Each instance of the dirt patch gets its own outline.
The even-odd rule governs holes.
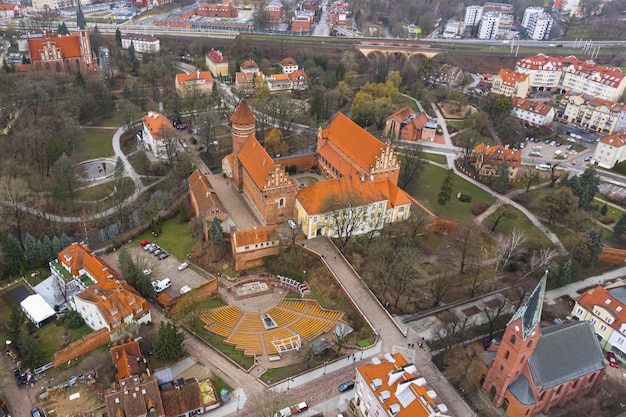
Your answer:
[[[468,317],[478,314],[480,311],[480,309],[476,306],[472,306],[472,307],[462,310],[463,314],[467,316]]]

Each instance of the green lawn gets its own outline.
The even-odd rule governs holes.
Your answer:
[[[180,260],[186,259],[189,251],[196,241],[191,235],[189,222],[182,224],[178,221],[178,217],[163,222],[162,231],[158,236],[153,236],[151,231],[146,232],[137,237],[137,241],[149,240],[157,244],[162,247],[174,256]]]
[[[398,108],[410,107],[413,111],[418,112],[419,112],[419,109],[417,105],[414,101],[407,97],[400,95],[398,95],[396,99],[396,103],[398,106]]]
[[[110,129],[91,128],[81,129],[82,135],[82,142],[79,151],[83,158],[84,159],[94,159],[102,157],[110,157],[114,155],[112,143],[112,138],[115,132],[114,130]]]
[[[464,127],[464,120],[456,120],[446,119],[446,125],[449,126],[453,127],[459,130],[463,129]]]
[[[411,183],[407,191],[414,197],[436,214],[445,217],[457,219],[464,221],[470,221],[475,217],[471,210],[476,203],[483,201],[491,205],[495,200],[491,194],[475,186],[463,178],[458,176],[454,176],[454,183],[452,189],[452,195],[450,200],[445,206],[441,207],[437,202],[437,196],[448,170],[444,169],[431,164],[427,164],[418,181]],[[460,202],[456,197],[457,193],[462,193],[472,197],[472,201],[468,203]]]
[[[92,331],[85,323],[79,329],[68,329],[63,325],[61,319],[35,330],[35,337],[39,340],[41,348],[44,354],[45,360],[42,365],[51,361],[54,353],[60,348],[64,341],[64,333],[69,331],[70,337],[70,343],[78,340],[83,336],[92,332]]]
[[[515,219],[501,221],[496,228],[495,232],[499,233],[508,234],[514,229],[522,231],[527,239],[538,244],[545,247],[549,247],[553,246],[551,241],[536,227],[532,223],[525,215],[515,208],[508,206],[509,209],[513,211],[516,215]],[[503,209],[500,208],[486,219],[483,223],[484,226],[491,229],[494,221],[498,213],[498,211]]]
[[[118,111],[114,111],[110,117],[101,121],[100,126],[105,127],[115,127],[117,128],[122,126],[125,124],[124,115],[122,112]]]
[[[424,155],[425,158],[431,161],[442,164],[446,164],[447,163],[447,159],[445,155],[436,154],[425,152]]]

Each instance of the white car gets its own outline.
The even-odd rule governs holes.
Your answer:
[[[188,263],[184,262],[186,263],[183,263],[178,266],[178,270],[181,271],[189,267]]]
[[[152,271],[151,269],[144,269],[143,272],[144,275],[151,275]]]
[[[160,281],[152,281],[152,284],[156,292],[156,293],[160,293],[164,291],[168,288],[171,287],[171,280],[168,278],[166,278]]]
[[[291,229],[296,229],[297,227],[296,223],[293,220],[289,219],[288,221],[288,225],[289,225]]]
[[[181,287],[180,292],[181,295],[185,294],[191,291],[191,288],[189,286],[185,285],[186,286]]]

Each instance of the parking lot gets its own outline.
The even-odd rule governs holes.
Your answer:
[[[591,157],[593,153],[587,146],[580,141],[572,139],[569,141],[563,137],[558,141],[540,141],[536,138],[533,142],[530,137],[526,142],[525,140],[521,154],[523,162],[533,162],[538,164],[547,163],[565,163],[573,165],[582,165],[586,162],[585,159]]]
[[[159,260],[156,256],[145,250],[138,244],[129,249],[132,256],[140,261],[144,267],[151,270],[151,280],[156,280],[160,281],[169,278],[171,282],[171,287],[162,292],[173,298],[179,295],[182,287],[187,286],[192,289],[197,288],[207,283],[207,279],[190,267],[179,272],[178,267],[187,260],[180,260],[171,255],[163,260]]]

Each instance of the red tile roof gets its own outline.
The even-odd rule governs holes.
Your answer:
[[[376,184],[370,181],[362,181],[357,177],[345,177],[340,180],[336,179],[332,179],[316,182],[305,188],[298,193],[296,198],[309,215],[314,215],[332,211],[345,203],[351,202],[355,205],[364,205],[387,200],[387,198],[382,191],[378,188]]]
[[[242,124],[255,124],[256,118],[247,103],[245,99],[239,102],[233,114],[230,119],[231,123]]]
[[[191,175],[188,180],[189,190],[193,196],[198,206],[199,215],[203,217],[209,214],[217,215],[220,214],[226,214],[226,210],[211,186],[207,177],[198,170],[197,168]]]
[[[345,154],[352,158],[357,165],[368,173],[375,164],[376,158],[381,155],[381,151],[385,146],[381,141],[359,126],[342,113],[338,112],[333,119],[327,129],[322,131],[322,137],[326,138],[331,142]]]
[[[387,205],[387,209],[403,205],[411,204],[412,201],[408,194],[398,187],[391,181],[387,179],[374,182],[376,186],[385,196],[388,200]]]
[[[250,69],[259,69],[259,67],[254,60],[245,60],[240,66],[241,70]]]
[[[541,70],[564,71],[586,77],[594,77],[593,81],[614,87],[618,85],[624,77],[624,75],[620,68],[614,67],[607,67],[597,64],[591,60],[579,60],[576,56],[558,57],[552,57],[540,54],[534,56],[521,59],[516,63],[517,67],[528,70]]]
[[[182,73],[176,74],[176,85],[181,86],[190,81],[200,80],[204,80],[206,84],[211,84],[213,81],[210,71],[195,71],[197,72],[186,73]]]
[[[411,115],[415,113],[414,110],[409,107],[405,107],[398,110],[388,117],[387,116],[387,120],[392,119],[394,119],[401,123],[408,119]]]
[[[83,269],[97,282],[109,280],[119,280],[117,272],[103,261],[95,256],[90,249],[85,243],[73,243],[58,253],[57,259],[74,277],[78,277]]]
[[[270,78],[276,81],[280,81],[287,80],[289,79],[287,75],[285,74],[280,73],[276,74],[271,74],[269,78]]]
[[[143,117],[142,121],[151,134],[154,139],[158,139],[162,137],[164,132],[169,131],[174,132],[171,122],[162,114],[158,112],[153,111],[149,111],[147,115]]]
[[[238,155],[238,158],[241,164],[251,177],[254,182],[259,189],[263,189],[269,175],[274,169],[275,163],[264,148],[258,141],[254,135],[250,135],[241,149]]]
[[[28,40],[31,61],[37,61],[41,60],[41,52],[45,44],[49,43],[60,49],[63,56],[63,58],[81,58],[80,39],[78,34],[70,34],[68,35],[63,35],[56,37],[34,38]]]
[[[505,148],[500,145],[490,146],[488,147],[482,143],[475,147],[475,152],[477,156],[482,155],[486,163],[492,164],[498,164],[507,161],[509,167],[516,167],[521,166],[521,154],[519,150]]]
[[[110,351],[112,362],[116,369],[116,380],[118,383],[122,380],[132,375],[138,375],[140,371],[137,359],[141,357],[141,352],[138,341],[131,340],[130,341],[117,343],[110,349]]]
[[[307,76],[303,69],[299,69],[287,75],[288,78],[293,82],[301,81],[303,80],[307,80]],[[302,80],[299,80],[300,77],[302,77]]]
[[[149,415],[160,416],[165,415],[157,380],[154,376],[140,375],[142,376],[132,376],[122,380],[119,384],[113,384],[112,388],[106,390],[105,397],[107,415],[113,417],[136,417]],[[153,407],[154,411],[150,411]]]
[[[212,62],[217,63],[227,63],[228,61],[227,57],[225,56],[219,51],[212,49],[210,51],[206,53],[206,57],[210,59]]]
[[[626,304],[609,294],[610,291],[624,286],[622,285],[612,285],[606,288],[599,285],[582,294],[576,302],[593,314],[594,310],[594,306],[599,306],[610,311],[614,317],[614,321],[610,325],[618,331],[624,322],[626,322]],[[612,300],[607,304],[606,300]]]
[[[186,413],[204,407],[204,403],[198,382],[194,379],[187,379],[183,385],[177,385],[178,388],[160,392],[165,412],[165,416],[175,416],[186,415]]]
[[[616,134],[604,137],[599,141],[602,143],[618,148],[626,145],[626,132],[621,132]]]
[[[298,65],[296,61],[291,57],[287,57],[280,61],[280,65],[284,67],[289,66],[296,66]]]
[[[538,102],[523,98],[514,97],[513,102],[513,106],[522,110],[543,116],[547,116],[552,108],[552,107],[546,104]]]
[[[279,239],[278,228],[275,224],[271,226],[262,227],[241,231],[236,231],[233,235],[233,240],[236,247],[239,247],[277,240]]]
[[[498,72],[498,76],[502,79],[502,84],[507,86],[514,87],[517,83],[526,81],[529,75],[520,73],[506,69],[502,69]]]

